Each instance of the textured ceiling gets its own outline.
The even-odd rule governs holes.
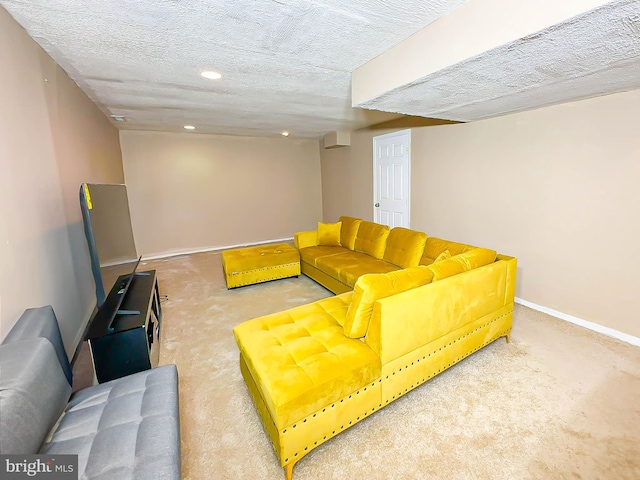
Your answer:
[[[116,125],[122,129],[181,131],[184,124],[196,125],[197,132],[242,135],[271,136],[288,129],[293,136],[315,138],[336,130],[349,130],[396,118],[398,113],[462,121],[468,121],[611,92],[640,88],[640,0],[619,0],[529,36],[492,49],[359,103],[356,109],[351,107],[351,72],[423,28],[464,5],[467,0],[28,0],[0,0],[9,12],[107,115],[123,115],[128,121]],[[223,80],[211,81],[198,76],[205,68],[222,72]]]
[[[352,129],[391,119],[398,116],[351,108],[351,71],[462,4],[466,0],[355,0],[65,0],[0,0],[1,4],[53,58],[107,115],[124,115],[128,121],[117,125],[123,129],[178,131],[186,124],[196,125],[198,132],[266,136],[286,130],[299,137],[319,137],[331,131]],[[205,80],[198,75],[204,69],[218,70],[224,77],[218,81]]]
[[[563,102],[640,88],[640,0],[617,0],[521,39],[505,44],[359,103],[359,107],[458,121],[471,121]]]

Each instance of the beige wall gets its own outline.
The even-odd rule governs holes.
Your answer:
[[[539,0],[532,2],[525,0],[470,0],[449,14],[433,22],[395,46],[356,69],[352,76],[352,102],[354,106],[401,86],[501,46],[528,36],[608,3],[610,0]]]
[[[353,176],[351,172],[353,163],[351,156],[352,148],[348,147],[344,147],[329,149],[325,149],[321,148],[322,201],[323,222],[335,222],[342,215],[352,215],[351,207],[352,203],[352,190],[351,180]]]
[[[117,131],[89,99],[11,17],[4,9],[0,7],[0,96],[0,307],[0,337],[4,337],[25,308],[52,304],[57,314],[68,353],[73,352],[96,301],[78,199],[80,182],[123,182],[123,172]]]
[[[134,232],[138,253],[149,256],[259,242],[292,237],[294,232],[315,227],[322,214],[319,150],[318,141],[277,138],[259,138],[180,133],[121,131],[121,140],[126,181],[128,189]]]
[[[636,112],[640,110],[640,91],[634,91],[466,124],[412,129],[412,227],[432,235],[489,247],[519,258],[517,296],[527,301],[640,337],[640,303],[638,273],[640,269],[640,251],[636,244],[639,237],[640,182],[640,136],[637,129]],[[342,205],[331,205],[331,217],[345,211],[367,218],[373,215],[367,203],[372,197],[371,132],[356,132],[350,151],[342,153],[351,164],[352,179],[335,181],[340,173],[349,172],[348,167],[323,155],[323,192],[331,191],[332,185],[350,184],[353,188],[352,199],[345,198]]]
[[[351,146],[332,149],[321,149],[323,216],[325,222],[334,222],[342,215],[352,216],[373,221],[373,137],[403,129],[401,128],[374,128],[351,131]]]
[[[640,163],[638,156],[640,145],[636,119],[640,104],[640,92],[636,91],[551,107],[469,124],[414,130],[412,166],[413,178],[412,199],[413,225],[428,232],[480,245],[492,246],[502,252],[517,256],[519,264],[516,296],[525,300],[640,337],[640,302],[639,289],[640,253],[636,243],[640,233],[638,217],[640,210]]]

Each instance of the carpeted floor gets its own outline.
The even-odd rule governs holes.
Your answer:
[[[294,480],[357,479],[640,479],[640,349],[520,306],[516,306],[511,345],[500,339],[310,453],[294,467]],[[179,371],[183,474],[185,480],[222,479],[284,479],[284,475],[243,382],[238,365],[238,354],[231,328],[243,321],[329,296],[329,292],[304,276],[231,290],[225,288],[219,253],[203,253],[147,262],[142,268],[158,270],[161,294],[169,296],[164,308],[160,363],[176,363]]]

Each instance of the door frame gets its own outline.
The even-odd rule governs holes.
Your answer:
[[[376,165],[377,141],[407,134],[408,140],[407,144],[408,160],[408,166],[407,170],[408,182],[408,188],[407,193],[408,197],[407,210],[407,228],[410,228],[411,220],[411,154],[412,150],[411,145],[411,129],[406,129],[385,134],[374,136],[373,141],[372,165],[373,169],[373,220],[376,221],[376,209],[375,205],[378,200],[376,198],[378,194],[377,187],[378,175]]]

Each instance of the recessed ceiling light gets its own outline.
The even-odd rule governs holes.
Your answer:
[[[186,125],[185,124],[184,129],[189,130],[194,130],[197,128],[194,126],[190,125]]]
[[[281,134],[282,136],[287,137],[291,134],[287,131],[283,131]]]
[[[119,122],[125,122],[126,120],[126,118],[122,115],[115,115],[115,114],[110,116],[114,121]]]
[[[202,71],[200,75],[205,78],[213,80],[217,80],[222,78],[221,74],[215,71],[209,70],[204,70],[206,71]]]

